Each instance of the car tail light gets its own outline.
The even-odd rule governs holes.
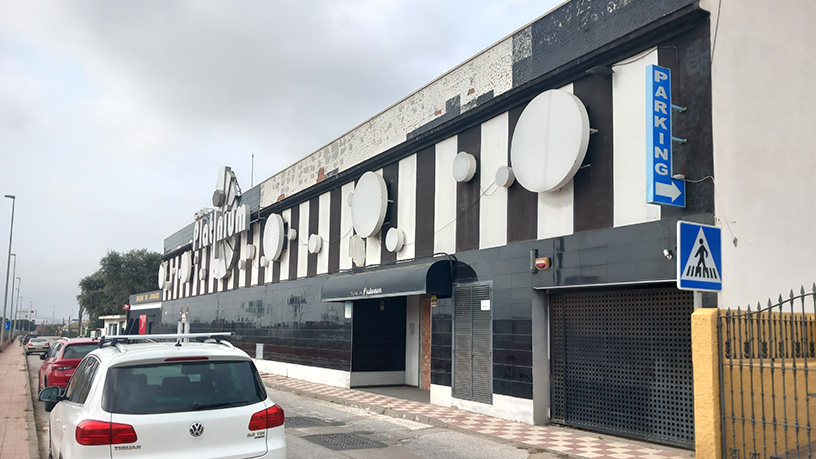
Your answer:
[[[285,417],[283,409],[277,405],[271,407],[253,414],[249,423],[249,430],[253,431],[277,427],[283,425]]]
[[[137,441],[137,436],[134,429],[131,425],[92,420],[84,420],[76,428],[75,436],[77,442],[81,445],[104,445],[133,443]]]
[[[74,366],[59,366],[54,368],[56,369],[54,370],[60,371],[64,371],[68,370],[73,369],[76,367]]]

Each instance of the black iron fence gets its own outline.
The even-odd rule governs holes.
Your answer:
[[[809,293],[802,287],[798,296],[791,291],[787,299],[780,296],[775,305],[770,299],[765,307],[720,311],[718,326],[719,334],[723,458],[813,458],[816,453],[816,433],[811,422],[811,415],[816,416],[816,370],[816,328],[813,323],[816,309],[816,283]]]

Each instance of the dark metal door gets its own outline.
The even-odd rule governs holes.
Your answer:
[[[454,294],[454,347],[452,396],[456,398],[492,404],[492,325],[490,285],[481,283],[456,287]],[[481,306],[483,301],[487,301],[485,307]]]
[[[689,292],[666,287],[559,294],[550,296],[552,313],[551,374],[552,380],[551,401],[553,422],[603,432],[690,448],[694,447],[693,414],[693,385],[690,317],[693,310],[693,294]]]

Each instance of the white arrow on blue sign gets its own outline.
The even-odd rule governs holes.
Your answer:
[[[717,227],[682,221],[677,221],[677,242],[678,246],[677,269],[677,285],[680,290],[722,291],[722,262],[721,229]]]
[[[648,203],[685,207],[685,180],[672,179],[672,112],[671,89],[671,74],[670,69],[652,65],[646,67],[647,107],[646,113],[647,119],[647,199]]]

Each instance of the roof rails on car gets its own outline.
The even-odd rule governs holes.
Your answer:
[[[163,340],[176,340],[176,345],[181,346],[182,340],[186,341],[190,339],[194,339],[199,342],[205,342],[209,341],[233,347],[228,341],[223,340],[223,338],[231,335],[231,332],[219,332],[215,333],[198,333],[176,334],[155,334],[133,335],[113,335],[101,337],[97,348],[101,348],[107,345],[111,345],[121,349],[119,345],[124,344],[129,344],[137,342],[157,342]]]

